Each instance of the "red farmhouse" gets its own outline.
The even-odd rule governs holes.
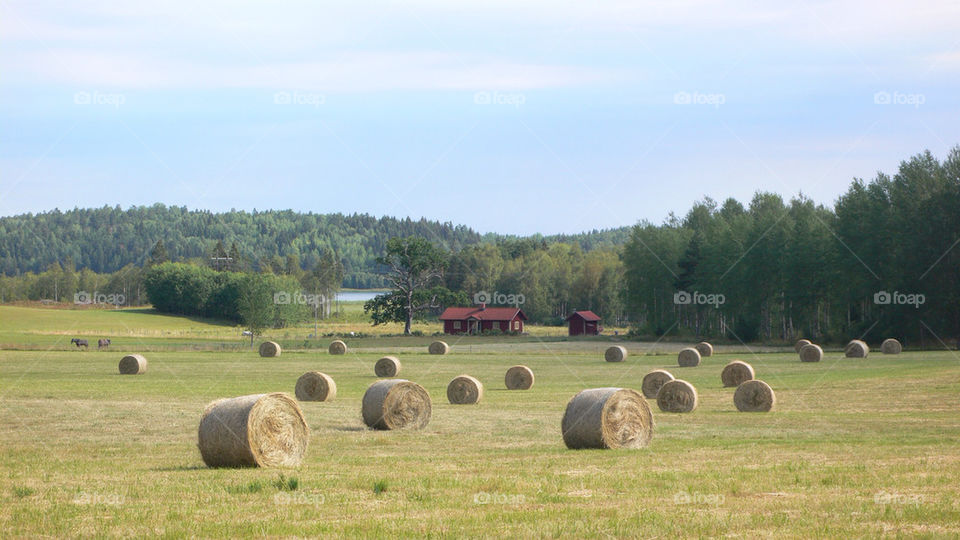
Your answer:
[[[572,336],[581,335],[598,335],[602,329],[600,325],[601,318],[592,312],[593,311],[575,311],[566,319],[568,323],[568,335]]]
[[[474,334],[482,333],[483,331],[498,330],[502,332],[523,332],[524,321],[528,319],[519,307],[488,307],[482,305],[478,307],[449,307],[438,318],[444,322],[444,334],[459,334],[463,333]]]

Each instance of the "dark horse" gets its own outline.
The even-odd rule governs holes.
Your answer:
[[[72,340],[71,338],[71,343],[76,345],[78,349],[79,348],[82,347],[87,348],[89,345],[88,340],[84,339],[73,338]]]
[[[98,350],[109,346],[111,343],[110,339],[99,339],[98,342]]]

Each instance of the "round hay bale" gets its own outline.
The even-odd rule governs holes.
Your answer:
[[[303,401],[331,401],[336,397],[337,389],[335,382],[331,377],[323,373],[316,371],[311,371],[302,375],[297,381],[295,388],[295,394],[298,400]]]
[[[760,380],[749,380],[739,385],[734,395],[734,402],[738,410],[742,412],[767,412],[771,410],[775,403],[775,394],[768,384]]]
[[[744,382],[750,380],[754,379],[755,373],[751,365],[745,362],[738,360],[734,360],[725,366],[721,374],[721,380],[724,387],[737,387]]]
[[[262,357],[277,357],[281,355],[281,348],[279,344],[275,342],[271,341],[267,341],[260,344],[259,349],[259,355]]]
[[[845,356],[848,358],[866,358],[869,353],[869,347],[863,340],[851,340],[845,348]]]
[[[297,467],[301,462],[307,449],[310,433],[300,407],[292,397],[283,393],[249,395],[210,402],[205,410],[198,429],[198,444],[204,463],[210,467]]]
[[[448,399],[451,404],[476,404],[482,399],[484,390],[483,385],[478,379],[468,375],[460,375],[451,380],[447,388],[447,395]]]
[[[449,345],[442,341],[434,341],[429,345],[428,350],[429,354],[434,355],[444,355],[448,353],[450,349]]]
[[[712,356],[713,352],[713,346],[709,343],[704,341],[699,343],[693,347],[700,353],[701,357],[708,357]]]
[[[657,394],[657,403],[660,410],[666,412],[685,413],[693,411],[698,406],[698,397],[697,392],[694,386],[688,382],[680,379],[677,379],[667,382],[662,386]]]
[[[812,344],[813,343],[809,340],[805,339],[800,339],[795,343],[794,347],[796,352],[799,354],[801,350],[804,346]]]
[[[431,399],[427,391],[421,385],[402,379],[388,379],[378,381],[372,384],[365,393],[362,400],[362,416],[365,424],[369,427],[382,430],[413,429],[420,429],[426,426],[430,420],[432,409]]]
[[[641,391],[646,398],[655,399],[661,387],[667,382],[674,380],[674,376],[665,370],[653,370],[644,376],[641,387]]]
[[[505,385],[508,390],[526,390],[532,387],[534,383],[534,374],[532,370],[526,366],[520,365],[509,367],[505,375]]]
[[[401,369],[401,364],[398,358],[391,356],[387,356],[380,358],[375,364],[374,369],[376,377],[394,377],[398,375]]]
[[[335,340],[329,345],[328,349],[328,353],[332,355],[344,355],[347,351],[347,345],[341,340]]]
[[[639,448],[648,446],[652,438],[654,425],[652,413],[649,406],[641,394],[632,389],[614,388],[597,388],[584,390],[575,395],[568,403],[561,423],[562,435],[566,446],[571,449],[595,448],[599,449],[614,448]]]
[[[802,347],[799,354],[801,362],[821,362],[824,352],[820,346],[811,343]]]
[[[681,367],[695,367],[699,365],[701,360],[701,353],[695,348],[683,348],[678,355],[678,365]]]
[[[123,356],[119,363],[119,370],[120,374],[131,375],[142,374],[146,372],[148,363],[146,358],[143,355],[137,354]]]
[[[882,342],[881,347],[881,352],[884,354],[890,354],[894,355],[902,353],[902,347],[901,343],[897,340],[893,338],[888,338]]]
[[[606,362],[620,362],[624,361],[628,354],[627,349],[622,346],[612,346],[606,349],[604,356]]]

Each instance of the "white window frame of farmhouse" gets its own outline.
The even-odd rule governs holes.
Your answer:
[[[453,328],[456,329],[461,329],[461,321],[457,320],[458,321],[453,321]]]
[[[520,320],[514,320],[513,325],[513,329],[515,330],[519,330],[520,328]]]

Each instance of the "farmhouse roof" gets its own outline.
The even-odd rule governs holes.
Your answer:
[[[526,316],[520,308],[516,307],[448,307],[439,317],[440,320],[465,320],[471,318],[482,320],[508,321],[513,319],[518,316],[522,320],[527,320]]]
[[[591,311],[587,310],[582,311],[575,311],[565,319],[568,321],[577,315],[586,321],[599,321],[602,319],[600,317]]]

